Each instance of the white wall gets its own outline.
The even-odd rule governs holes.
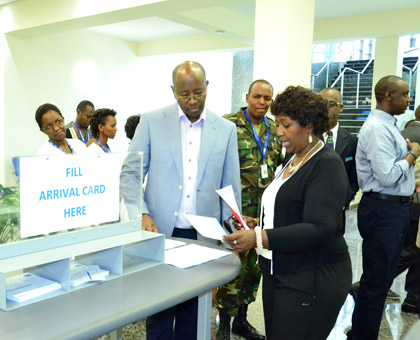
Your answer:
[[[12,156],[34,155],[41,144],[46,140],[46,136],[40,132],[34,118],[35,112],[38,106],[47,102],[57,105],[65,117],[67,123],[74,120],[76,107],[81,100],[87,99],[92,101],[96,108],[107,107],[115,109],[117,113],[118,130],[117,137],[110,144],[112,151],[125,151],[129,141],[125,138],[124,125],[127,117],[133,114],[145,112],[173,103],[174,99],[170,88],[172,71],[179,62],[190,59],[200,62],[205,67],[210,84],[207,103],[208,108],[222,115],[230,112],[231,102],[232,67],[232,53],[203,53],[170,55],[140,58],[136,57],[134,43],[106,37],[84,31],[71,32],[33,38],[7,35],[7,46],[1,50],[0,62],[4,58],[4,76],[0,73],[0,83],[5,83],[4,96],[4,136],[0,144],[0,152],[3,157],[1,146],[4,142],[4,161],[0,166],[0,180],[7,185],[15,185],[11,160]],[[0,104],[0,120],[2,117],[2,109]]]

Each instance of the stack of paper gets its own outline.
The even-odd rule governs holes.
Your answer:
[[[165,241],[165,250],[166,250],[186,245],[186,243],[181,241],[169,239],[166,238]]]
[[[102,269],[97,265],[93,265],[87,266],[79,263],[75,263],[71,265],[71,269],[70,278],[72,287],[76,287],[87,282],[98,281],[102,281],[106,280],[107,276],[109,275],[109,271]]]
[[[230,255],[232,253],[226,251],[207,247],[194,244],[183,246],[171,249],[165,251],[165,263],[171,265],[181,268],[188,268],[194,266],[220,258],[226,256]]]
[[[23,302],[50,292],[61,289],[61,284],[57,282],[44,278],[38,276],[31,273],[24,273],[14,276],[10,277],[6,279],[7,291],[6,298],[13,301],[18,302]]]

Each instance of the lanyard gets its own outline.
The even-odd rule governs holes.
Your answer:
[[[100,143],[99,139],[96,139],[99,144],[105,153],[111,152],[110,148],[109,147],[107,143],[106,145],[106,149],[101,142]]]
[[[264,117],[264,123],[265,123],[267,127],[266,136],[264,144],[264,149],[262,149],[261,141],[258,135],[249,118],[247,114],[247,110],[245,109],[244,111],[246,119],[250,124],[254,134],[255,139],[259,147],[262,157],[263,163],[264,161],[264,160],[268,145],[269,133],[269,128],[267,120],[265,116]]]
[[[49,140],[49,142],[50,144],[58,149],[64,153],[67,154],[62,148],[55,144],[50,141],[52,140]],[[74,150],[71,147],[69,143],[67,143],[68,146],[71,151],[71,153],[75,154]]]
[[[86,129],[86,139],[87,139],[86,141],[85,138],[82,132],[78,126],[76,122],[73,122],[74,126],[76,127],[79,132],[79,133],[81,136],[83,143],[85,143],[85,145],[88,139],[89,140],[90,139],[89,130],[90,129]]]

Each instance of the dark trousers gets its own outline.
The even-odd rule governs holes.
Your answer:
[[[345,261],[332,264],[325,264],[321,267],[313,270],[292,274],[270,275],[271,261],[260,256],[259,263],[263,274],[262,293],[266,336],[267,340],[325,340],[328,336],[335,323],[340,310],[345,301],[351,286],[352,276],[350,257]]]
[[[197,340],[197,334],[198,304],[198,298],[194,298],[185,302],[158,313],[147,318],[146,323],[146,332],[148,340]],[[197,232],[192,229],[181,229],[175,228],[172,234],[172,237],[176,237],[197,240]]]
[[[392,284],[396,271],[397,265],[409,224],[409,204],[381,200],[371,196],[363,195],[358,208],[358,226],[360,234],[363,240],[362,247],[363,272],[352,318],[352,329],[350,339],[377,340],[387,293]]]
[[[416,242],[420,212],[420,204],[412,203],[410,206],[410,224],[401,254],[398,263],[396,277],[407,269],[408,269],[407,276],[406,274],[405,288],[407,295],[405,302],[411,305],[420,307],[419,299],[420,271],[420,249],[416,246]]]

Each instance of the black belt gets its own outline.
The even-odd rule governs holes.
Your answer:
[[[364,195],[376,198],[377,199],[394,202],[408,204],[406,203],[410,204],[412,201],[412,196],[403,196],[393,195],[381,193],[374,192],[370,191],[372,192],[367,192],[363,193]]]

